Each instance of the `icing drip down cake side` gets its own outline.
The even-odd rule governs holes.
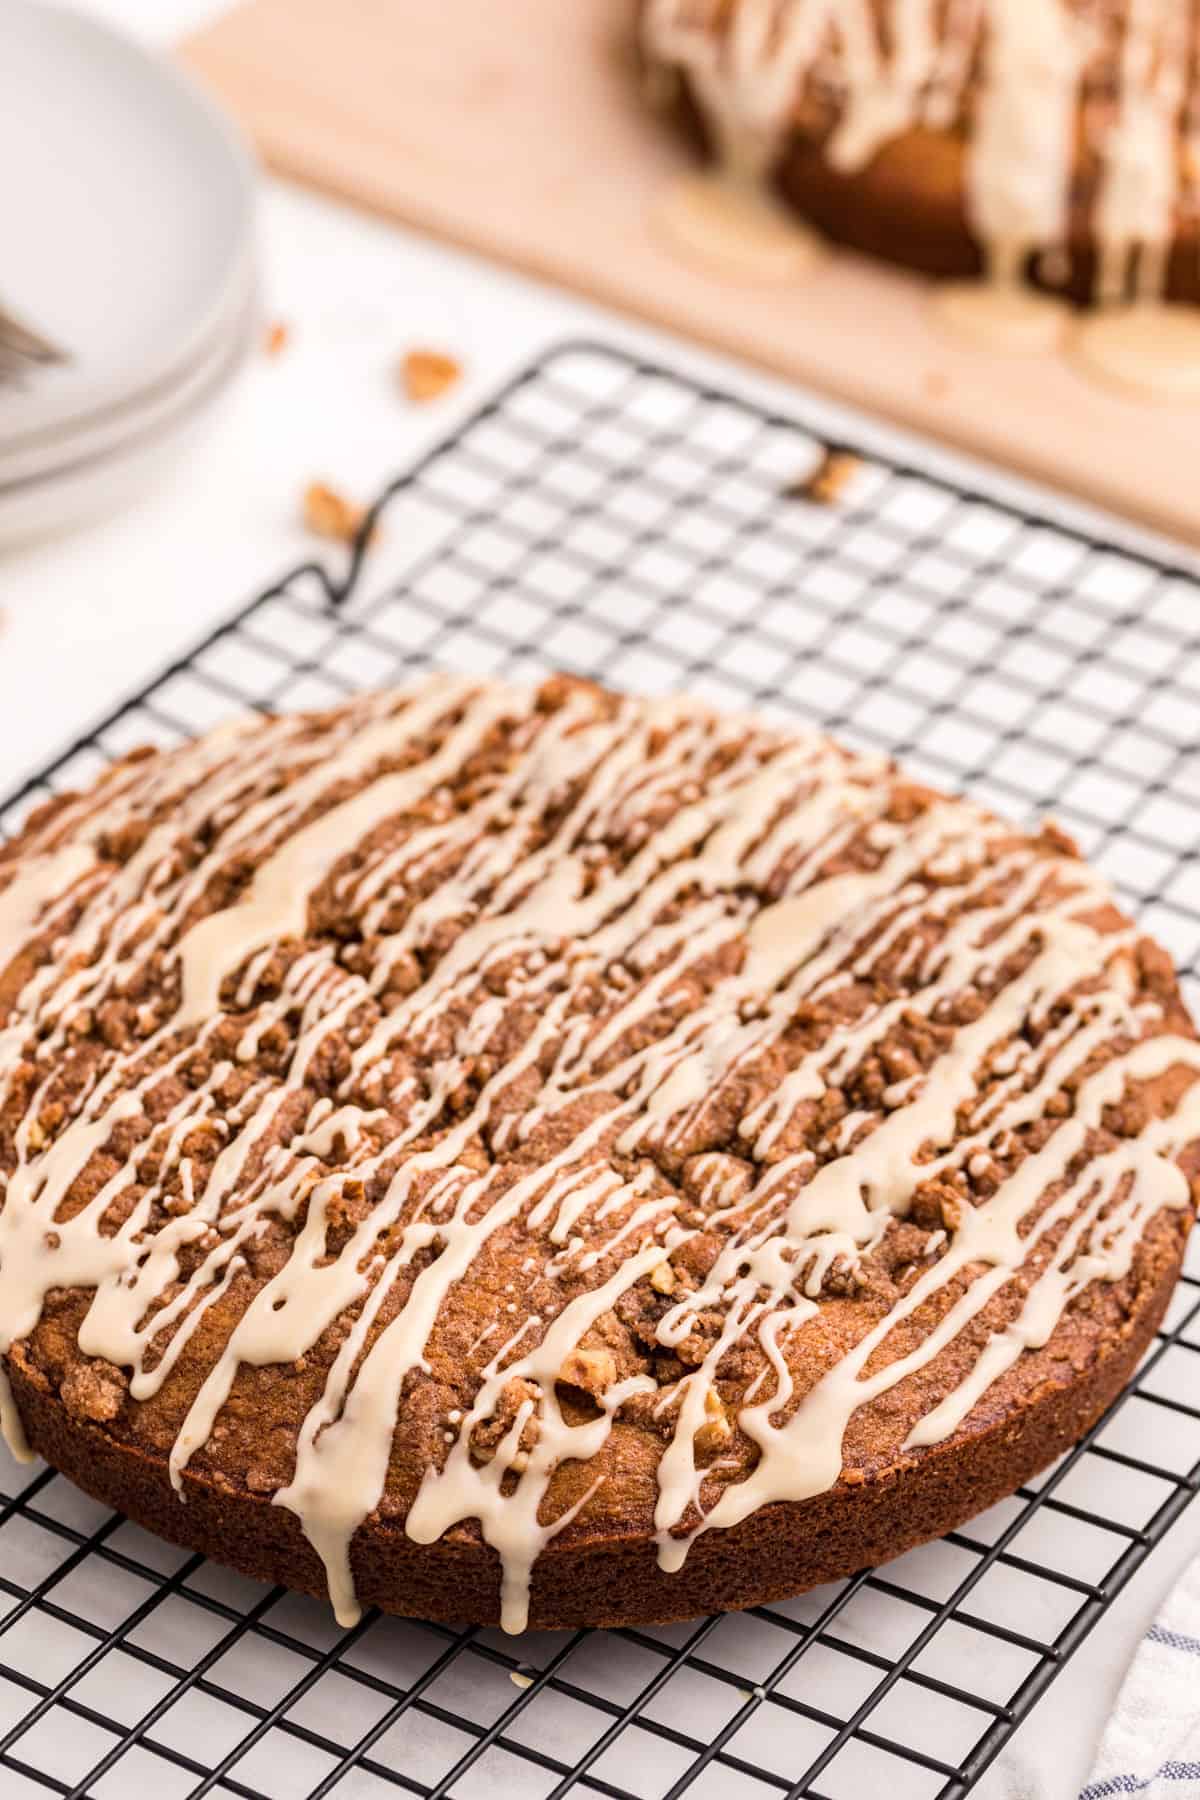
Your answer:
[[[1165,954],[1131,927],[1058,831],[1030,836],[821,739],[679,700],[631,701],[562,677],[534,691],[441,676],[319,715],[244,720],[180,749],[120,761],[86,794],[55,798],[0,855],[0,1314],[4,1432],[137,1521],[253,1575],[330,1596],[343,1623],[364,1607],[520,1627],[663,1620],[780,1597],[899,1553],[1006,1495],[1087,1429],[1124,1383],[1158,1324],[1182,1259],[1200,1156],[1200,1052]]]
[[[1196,0],[638,0],[640,40],[655,97],[681,104],[726,175],[740,184],[769,184],[832,239],[940,277],[986,275],[1007,286],[1024,276],[1058,294],[1085,302],[1200,300],[1200,3]]]

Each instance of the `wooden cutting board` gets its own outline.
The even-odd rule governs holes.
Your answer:
[[[1092,385],[1055,354],[1017,355],[982,351],[947,338],[931,318],[926,284],[907,274],[839,253],[788,285],[747,285],[682,262],[657,236],[653,217],[667,183],[688,163],[688,151],[642,100],[630,49],[631,0],[302,0],[250,0],[188,43],[184,55],[242,119],[273,168],[674,330],[1191,541],[1200,543],[1200,405],[1157,405]]]

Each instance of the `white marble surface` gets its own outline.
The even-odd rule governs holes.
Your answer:
[[[66,739],[266,581],[312,553],[313,543],[298,526],[298,497],[308,480],[321,476],[364,497],[446,429],[492,385],[541,345],[580,330],[607,336],[631,331],[573,300],[274,181],[264,183],[262,221],[265,311],[291,326],[291,344],[278,360],[255,359],[189,458],[128,513],[58,540],[34,543],[0,558],[0,792],[6,791]],[[977,1790],[983,1800],[1068,1800],[1078,1791],[1131,1649],[1177,1569],[1200,1547],[1200,1511],[1152,1558]],[[453,398],[425,410],[406,407],[391,376],[398,353],[417,341],[445,348],[465,360],[469,376]],[[94,10],[154,43],[164,43],[217,10],[212,0],[90,0]]]

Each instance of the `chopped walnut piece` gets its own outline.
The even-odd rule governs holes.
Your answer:
[[[263,348],[267,356],[275,357],[281,354],[290,340],[290,327],[282,320],[275,320],[269,324],[265,332]]]
[[[601,1393],[612,1384],[616,1376],[616,1363],[612,1352],[604,1348],[589,1349],[577,1348],[568,1353],[560,1368],[558,1378],[561,1382],[581,1388],[594,1395]]]
[[[695,1434],[696,1449],[703,1454],[714,1453],[727,1445],[732,1437],[732,1427],[722,1401],[714,1389],[710,1387],[705,1394],[705,1421]]]
[[[462,373],[461,365],[455,358],[441,352],[424,349],[414,349],[405,353],[400,366],[400,377],[407,398],[415,404],[425,404],[439,397],[457,383]]]
[[[674,1293],[677,1284],[675,1271],[669,1262],[663,1262],[652,1270],[649,1277],[651,1287],[657,1292],[663,1295],[669,1295]]]
[[[535,1408],[541,1393],[536,1384],[522,1377],[513,1377],[505,1383],[492,1418],[478,1422],[472,1432],[469,1445],[472,1458],[478,1465],[490,1461],[499,1445],[508,1435],[522,1407]],[[537,1443],[539,1428],[536,1413],[531,1411],[526,1415],[516,1450],[510,1459],[509,1466],[519,1471],[527,1465],[528,1453]]]
[[[361,528],[365,515],[365,508],[347,499],[333,488],[321,482],[314,482],[304,491],[303,514],[305,523],[309,529],[318,535],[346,543],[353,541]]]
[[[842,497],[850,481],[862,465],[860,458],[849,452],[827,448],[814,468],[791,484],[785,491],[786,497],[803,499],[819,505],[833,505]]]

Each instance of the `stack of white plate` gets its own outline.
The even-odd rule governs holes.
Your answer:
[[[4,191],[0,294],[0,541],[33,534],[112,508],[162,472],[170,457],[188,441],[238,368],[258,331],[254,262],[254,174],[251,159],[230,124],[188,77],[88,18],[28,0],[4,0],[0,158]],[[7,319],[28,328],[62,355],[58,362],[25,362],[17,371],[4,351]]]

